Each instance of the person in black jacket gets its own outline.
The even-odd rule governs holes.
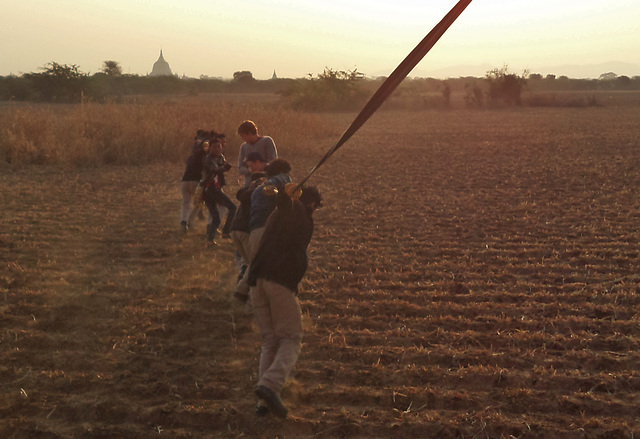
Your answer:
[[[201,180],[204,160],[208,152],[209,143],[204,141],[206,132],[202,130],[198,130],[196,137],[195,137],[191,155],[187,158],[185,171],[182,178],[181,188],[182,200],[180,219],[181,231],[186,232],[191,226],[190,221],[191,203],[200,180]]]
[[[223,142],[221,138],[217,137],[212,139],[209,151],[203,166],[203,176],[200,185],[203,189],[202,193],[203,199],[209,211],[211,221],[208,225],[206,239],[208,245],[215,245],[215,234],[221,222],[220,215],[218,209],[218,204],[227,208],[226,220],[222,231],[223,237],[229,237],[231,224],[236,211],[236,206],[222,190],[225,185],[225,173],[231,169],[231,165],[227,162],[222,152]]]
[[[289,411],[283,405],[279,395],[299,356],[303,332],[302,327],[302,313],[297,299],[298,285],[307,270],[308,263],[306,251],[312,236],[314,225],[312,215],[315,209],[322,205],[322,199],[317,189],[313,187],[305,187],[298,199],[293,192],[296,186],[293,182],[277,188],[276,209],[269,217],[259,247],[249,267],[248,282],[252,287],[250,293],[256,322],[259,328],[262,340],[259,367],[259,379],[254,393],[266,404],[266,408],[259,406],[256,413],[260,415],[270,412],[284,419]]]

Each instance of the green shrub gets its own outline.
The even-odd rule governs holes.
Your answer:
[[[311,75],[306,79],[296,80],[283,94],[293,108],[314,111],[352,111],[361,108],[367,100],[367,94],[362,85],[364,75],[356,70],[350,71],[336,71],[325,67],[324,71],[315,78]]]

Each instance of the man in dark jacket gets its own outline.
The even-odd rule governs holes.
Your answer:
[[[223,142],[221,138],[216,138],[211,141],[209,152],[204,162],[203,169],[203,177],[199,184],[203,187],[203,199],[209,211],[211,221],[207,228],[207,235],[206,237],[208,245],[215,245],[214,236],[221,222],[220,216],[218,210],[218,204],[227,208],[227,215],[223,231],[223,236],[229,236],[231,224],[236,211],[236,206],[223,191],[225,184],[225,173],[231,169],[231,165],[227,163],[223,154],[222,155]]]
[[[182,203],[180,218],[180,223],[182,231],[186,232],[191,226],[190,222],[191,204],[192,198],[194,197],[196,189],[201,178],[202,174],[204,160],[208,152],[209,143],[204,141],[202,130],[198,130],[198,134],[195,138],[191,154],[186,162],[186,167],[182,179],[181,187]]]
[[[299,357],[303,332],[302,327],[302,313],[297,299],[298,285],[307,270],[308,263],[306,250],[311,239],[314,225],[312,215],[315,209],[321,206],[323,200],[315,187],[304,187],[301,195],[292,193],[297,185],[290,183],[285,186],[279,186],[276,197],[276,209],[268,218],[264,234],[249,269],[248,282],[253,287],[250,292],[255,318],[261,334],[262,341],[259,368],[259,380],[255,390],[256,395],[265,403],[268,411],[281,418],[287,417],[287,411],[278,396]],[[265,409],[259,407],[256,414],[264,414]]]

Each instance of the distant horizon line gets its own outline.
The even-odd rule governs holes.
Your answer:
[[[512,73],[526,70],[531,74],[565,76],[571,79],[598,79],[602,74],[613,73],[619,76],[635,77],[640,76],[640,64],[621,61],[607,61],[609,62],[582,64],[567,64],[552,66],[544,66],[521,69],[508,69]],[[472,77],[481,78],[493,69],[505,67],[509,68],[511,64],[505,63],[500,66],[494,66],[488,62],[479,64],[462,64],[436,68],[417,68],[407,77],[412,78],[429,78],[441,80]],[[225,80],[234,78],[231,76],[218,76],[202,74],[195,76],[188,75],[184,73],[178,74],[172,69],[174,73],[166,76],[176,76],[181,78],[198,79],[202,77]],[[370,74],[362,72],[367,78],[372,79],[388,76],[392,71],[385,72],[378,70]],[[307,77],[308,73],[298,77],[284,76],[277,75],[277,69],[273,69],[278,79],[301,79]],[[122,74],[142,76],[149,76],[151,72],[141,73],[133,73],[129,72]],[[11,72],[3,76],[21,76],[32,72],[22,72],[18,75]],[[99,72],[86,72],[87,75],[93,75]],[[273,73],[267,79],[273,80]],[[249,71],[253,74],[250,69],[236,71]],[[637,73],[629,73],[633,70]],[[122,63],[118,63],[122,68]],[[254,76],[255,80],[260,80]],[[37,69],[42,69],[44,66]]]

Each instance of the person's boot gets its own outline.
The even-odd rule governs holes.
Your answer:
[[[216,245],[215,239],[215,235],[216,229],[211,225],[207,225],[207,229],[206,242],[207,247],[214,246]]]
[[[256,396],[262,400],[268,408],[268,410],[276,416],[280,418],[287,418],[288,411],[282,402],[278,394],[266,386],[259,385],[255,387],[255,392]]]

